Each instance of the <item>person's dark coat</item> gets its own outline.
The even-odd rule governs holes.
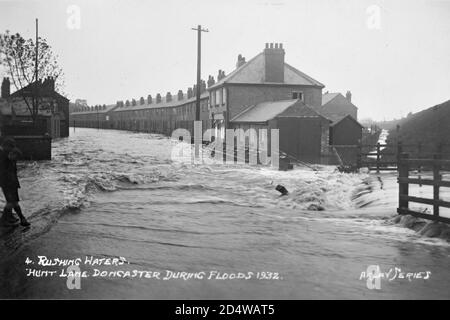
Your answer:
[[[4,149],[0,147],[0,187],[8,189],[15,189],[20,188],[19,180],[17,174],[17,168],[16,161],[10,160],[8,156],[9,152]]]

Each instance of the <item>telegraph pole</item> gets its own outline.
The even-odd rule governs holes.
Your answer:
[[[38,20],[36,17],[36,36],[35,34],[36,40],[36,45],[35,52],[36,50],[35,63],[35,74],[36,82],[38,79]]]
[[[194,141],[195,159],[199,159],[200,150],[200,146],[202,143],[202,138],[203,134],[202,130],[203,126],[201,121],[200,123],[200,106],[201,84],[201,32],[210,32],[206,29],[202,29],[201,25],[197,25],[199,27],[191,29],[197,31],[197,74],[196,97],[196,115],[194,125]]]
[[[39,46],[38,39],[38,20],[36,17],[36,33],[35,38],[36,36],[35,61],[35,93],[34,110],[32,110],[31,117],[35,126],[36,122],[39,112],[39,97],[38,68],[38,44]],[[35,115],[32,113],[36,113]]]
[[[209,30],[207,29],[202,29],[201,25],[197,25],[199,26],[197,28],[193,28],[191,29],[197,31],[197,38],[198,36],[197,45],[197,76],[196,95],[196,121],[200,121],[200,106],[201,84],[201,33],[204,32],[209,32]]]

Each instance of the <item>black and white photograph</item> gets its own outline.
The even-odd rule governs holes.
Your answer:
[[[0,0],[0,207],[0,300],[141,300],[176,301],[165,313],[173,319],[274,317],[281,312],[280,300],[450,300],[450,0],[30,0]]]

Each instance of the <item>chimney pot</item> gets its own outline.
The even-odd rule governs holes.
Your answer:
[[[158,93],[156,97],[156,103],[161,103],[161,95]]]
[[[10,82],[8,77],[4,78],[3,79],[1,87],[1,97],[4,98],[8,98],[10,95]]]
[[[147,99],[147,103],[150,104],[152,104],[152,96],[150,95],[148,95]]]
[[[208,88],[215,84],[215,81],[214,77],[210,75],[208,78],[208,82],[207,85],[208,83]]]
[[[349,91],[347,91],[346,95],[346,99],[350,102],[351,102],[352,96],[351,92]]]

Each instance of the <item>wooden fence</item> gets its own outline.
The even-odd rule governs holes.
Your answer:
[[[397,171],[398,156],[401,152],[401,143],[397,144],[396,152],[393,152],[391,147],[395,145],[376,143],[378,144],[372,145],[359,145],[359,150],[358,154],[357,165],[359,168],[363,167],[367,167],[370,171],[374,170],[378,173],[381,171]],[[382,152],[386,149],[389,152]],[[373,160],[369,158],[373,156]]]
[[[416,143],[404,144],[400,141],[396,143],[382,144],[378,143],[373,145],[359,145],[359,149],[357,161],[357,165],[359,168],[366,167],[371,171],[375,171],[378,173],[381,171],[397,171],[400,155],[405,152],[408,153],[418,159],[434,157],[432,155],[439,154],[442,159],[450,159],[450,153],[448,152],[450,149],[448,144],[426,145],[420,142]]]
[[[440,216],[440,207],[450,208],[450,202],[442,200],[440,197],[440,188],[445,187],[450,187],[450,181],[446,180],[442,180],[442,173],[445,166],[447,172],[449,172],[450,164],[450,160],[444,160],[440,159],[440,155],[435,155],[433,159],[410,159],[408,154],[402,153],[400,156],[398,166],[399,172],[398,176],[399,192],[399,203],[397,211],[400,214],[407,214],[426,219],[448,223],[450,223],[450,218]],[[411,196],[409,194],[409,184],[418,185],[424,185],[433,186],[433,199]],[[426,170],[431,169],[433,173],[432,179],[428,179],[414,178],[410,178],[410,171],[417,168]],[[409,203],[411,202],[425,204],[433,206],[433,214],[427,214],[423,212],[419,212],[409,209]]]

